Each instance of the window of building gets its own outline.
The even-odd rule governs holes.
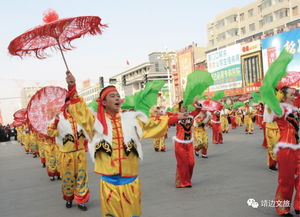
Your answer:
[[[244,78],[244,81],[245,85],[249,85],[249,83],[252,83],[257,82],[261,79],[260,76],[261,75],[259,61],[259,57],[260,56],[256,55],[254,56],[253,56],[246,58],[243,59]]]
[[[272,6],[272,0],[263,0],[261,7],[261,10],[263,10],[271,6]]]
[[[219,20],[216,25],[216,28],[221,28],[225,26],[225,20],[223,19],[221,20]]]
[[[251,23],[253,24],[249,24],[249,31],[252,32],[250,31],[255,31],[255,23]]]
[[[261,20],[259,22],[259,28],[262,28],[264,26],[264,22],[265,21]]]
[[[292,8],[292,15],[294,16],[298,16],[298,6],[296,6]]]
[[[238,35],[238,29],[236,28],[234,28],[227,31],[228,38],[229,37],[233,37]]]
[[[241,29],[241,35],[245,35],[246,33],[246,29],[247,28],[243,27]]]
[[[273,21],[273,14],[271,13],[269,14],[268,14],[263,17],[263,21],[264,25],[268,23],[274,22]]]
[[[253,15],[253,11],[255,10],[251,9],[249,10],[248,11],[248,17],[252,17]]]
[[[214,40],[212,39],[213,40],[209,40],[209,42],[210,46],[214,46]]]
[[[232,15],[226,18],[227,22],[227,24],[229,24],[233,23],[237,21],[237,15]]]
[[[240,21],[244,21],[245,19],[244,13],[241,13],[240,16]]]
[[[262,10],[262,5],[258,5],[258,11],[261,12]]]
[[[155,71],[158,72],[159,72],[159,63],[156,62],[155,65]]]
[[[280,9],[276,11],[274,12],[276,13],[274,13],[277,19],[281,19],[289,16],[289,9],[287,8],[283,8],[281,9]]]
[[[280,3],[284,1],[285,0],[275,0],[275,3]]]
[[[217,36],[217,41],[219,42],[226,39],[226,34],[224,33],[222,33]]]

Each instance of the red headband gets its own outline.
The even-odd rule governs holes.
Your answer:
[[[97,117],[98,119],[101,123],[103,127],[103,132],[106,136],[108,134],[108,130],[105,115],[104,108],[102,104],[102,102],[107,95],[111,92],[117,92],[117,89],[113,86],[111,86],[106,88],[100,93],[100,97],[97,100],[98,104],[98,108]]]

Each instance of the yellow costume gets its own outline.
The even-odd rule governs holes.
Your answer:
[[[52,137],[56,137],[56,141],[57,145],[53,146],[54,152],[59,156],[59,160],[55,161],[61,176],[62,180],[62,187],[63,199],[67,201],[71,201],[75,198],[76,204],[83,204],[88,202],[90,195],[88,185],[88,175],[85,148],[87,144],[87,140],[82,128],[76,123],[74,117],[66,110],[64,113],[59,115],[59,119],[56,119],[54,123],[49,126],[48,131],[48,135]]]
[[[36,133],[35,133],[32,131],[29,132],[29,133],[30,140],[29,141],[29,148],[35,157],[36,155],[37,157],[38,149],[37,141],[37,137]]]
[[[222,109],[220,115],[221,115],[221,119],[220,117],[222,132],[224,133],[228,133],[229,129],[228,114],[228,110],[226,109]]]
[[[47,170],[48,176],[51,177],[58,176],[57,159],[56,160],[57,156],[56,152],[57,148],[57,147],[53,139],[49,138],[44,138],[46,139],[43,139],[44,144],[44,148],[45,158]]]
[[[275,122],[266,122],[266,132],[267,150],[268,148],[267,157],[267,164],[269,167],[272,166],[276,165],[276,156],[273,150],[278,141],[280,136],[280,132],[278,127],[277,122],[273,121]]]
[[[142,112],[130,112],[118,113],[114,117],[106,112],[104,117],[107,123],[108,131],[107,135],[103,133],[103,127],[99,120],[93,116],[86,104],[81,99],[75,103],[69,105],[69,111],[75,119],[78,124],[84,128],[91,140],[89,144],[89,150],[95,162],[95,172],[101,175],[100,188],[102,216],[128,217],[135,216],[141,216],[141,206],[140,183],[138,175],[139,158],[142,158],[142,153],[140,141],[141,137],[148,138],[155,138],[162,137],[166,134],[168,127],[168,116],[161,116],[159,121],[152,117],[147,124],[142,124],[147,121],[147,117]]]
[[[202,150],[202,155],[206,156],[207,155],[208,143],[208,136],[206,131],[205,126],[208,122],[211,117],[210,113],[201,111],[194,119],[194,144],[195,144],[194,148],[196,152],[194,153],[198,156],[197,152],[201,150]]]
[[[246,133],[253,134],[254,130],[254,127],[252,119],[252,108],[248,106],[245,106],[243,110],[244,112],[244,128]]]
[[[43,137],[40,135],[38,135],[37,138],[38,151],[41,163],[45,166],[46,161],[45,160],[45,145],[43,141],[44,141]]]
[[[267,147],[267,166],[271,169],[277,168],[276,167],[277,162],[276,155],[273,151],[279,139],[280,135],[280,131],[278,125],[276,121],[274,121],[274,114],[271,112],[270,114],[269,111],[268,106],[266,105],[263,116],[263,122],[265,122],[265,139]]]
[[[153,146],[155,151],[160,151],[158,150],[165,151],[165,137],[161,137],[159,138],[154,138],[153,141]]]
[[[22,135],[23,141],[22,141],[24,145],[25,152],[28,154],[30,150],[30,136],[29,131],[26,125],[23,129],[23,137]]]
[[[242,124],[242,117],[240,116],[242,116],[241,112],[237,111],[236,112],[235,114],[236,118],[236,122],[237,126],[241,126]]]

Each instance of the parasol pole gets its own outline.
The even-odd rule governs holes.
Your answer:
[[[66,67],[68,72],[69,71],[70,71],[66,61],[65,57],[63,53],[62,48],[61,46],[58,38],[56,38],[57,43],[59,47],[59,49],[61,53],[63,59]]]

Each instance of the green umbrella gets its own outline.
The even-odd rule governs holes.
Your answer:
[[[147,82],[145,88],[134,95],[134,100],[135,110],[139,111],[143,111],[148,117],[150,114],[149,110],[150,112],[151,107],[157,104],[157,101],[158,93],[165,84],[167,82],[159,80],[157,80],[153,81]]]
[[[263,102],[268,105],[269,108],[279,115],[282,115],[282,111],[278,100],[275,94],[275,89],[277,84],[280,80],[281,78],[285,77],[288,64],[292,61],[293,57],[294,56],[285,49],[283,49],[280,54],[278,58],[272,63],[266,74],[264,78],[262,87],[260,89],[261,97]]]
[[[183,100],[183,105],[186,106],[187,106],[193,103],[194,101],[195,96],[200,95],[210,86],[214,84],[214,82],[210,73],[205,71],[197,70],[188,75],[187,80],[186,91],[185,89]]]
[[[123,103],[121,107],[123,109],[134,109],[134,97],[133,95],[131,96],[127,96],[125,97],[125,101]]]
[[[257,102],[261,101],[261,97],[259,93],[254,92],[252,93],[251,94],[252,98],[255,103],[259,103]]]
[[[191,112],[195,110],[195,107],[191,105],[188,105],[188,112]]]
[[[233,104],[233,108],[236,109],[237,109],[245,105],[245,103],[243,102],[236,102]]]
[[[230,109],[230,105],[226,104],[224,104],[224,108],[229,109]]]
[[[224,96],[224,90],[220,90],[220,91],[215,92],[214,96],[210,99],[213,100],[217,101],[223,98]]]
[[[199,101],[200,100],[205,99],[209,96],[207,95],[202,94],[198,96]]]

